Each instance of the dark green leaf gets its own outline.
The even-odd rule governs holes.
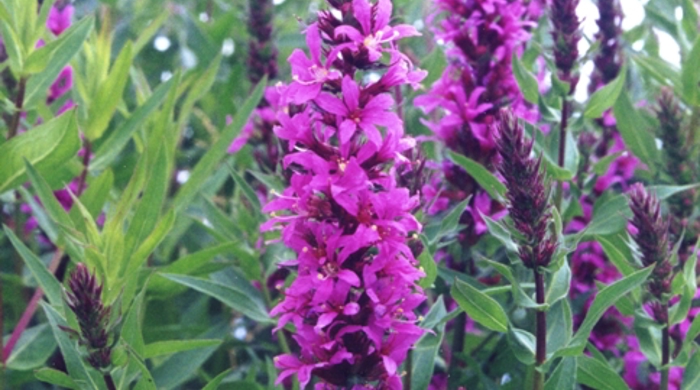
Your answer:
[[[20,184],[26,180],[26,168],[24,160],[28,161],[45,175],[53,175],[58,168],[73,158],[80,147],[75,109],[32,129],[32,131],[23,133],[0,145],[0,156],[4,156],[0,165],[0,194]]]
[[[577,371],[577,360],[573,357],[565,357],[558,364],[545,384],[544,390],[575,390],[577,381],[576,375]]]
[[[652,170],[658,159],[657,157],[658,153],[654,135],[647,127],[645,122],[633,106],[627,93],[620,93],[620,94],[614,106],[614,114],[617,121],[617,126],[624,141],[626,146]]]
[[[623,67],[616,78],[595,92],[590,96],[583,114],[587,118],[593,119],[601,117],[605,111],[613,106],[618,98],[624,86],[626,78],[626,68]]]
[[[596,390],[628,390],[629,388],[623,379],[608,365],[588,356],[582,355],[577,358],[577,381]]]
[[[61,285],[51,272],[47,268],[41,260],[35,255],[17,238],[12,230],[3,224],[4,231],[18,252],[44,292],[47,296],[51,304],[59,309],[63,307],[63,290]]]
[[[681,389],[688,389],[688,390],[700,388],[700,352],[696,351],[691,358],[686,367],[684,371]]]
[[[537,104],[539,96],[539,84],[535,76],[526,69],[518,57],[516,53],[513,53],[512,62],[513,76],[514,74],[520,90],[526,100],[533,104]]]
[[[144,359],[152,358],[159,356],[168,355],[189,350],[214,346],[221,344],[222,340],[210,339],[196,339],[192,340],[180,340],[160,341],[145,345]]]
[[[12,351],[12,353],[6,362],[6,367],[12,370],[30,370],[43,366],[46,361],[53,353],[56,347],[56,342],[50,327],[48,324],[43,324],[26,329],[22,334]],[[9,339],[9,335],[5,337],[3,345],[7,345]]]
[[[449,150],[449,156],[451,160],[467,171],[468,174],[489,194],[491,198],[496,200],[505,198],[505,195],[507,190],[504,184],[483,166],[479,163],[469,158]]]
[[[61,34],[60,38],[56,41],[54,52],[48,65],[43,71],[38,74],[31,77],[27,84],[24,105],[25,109],[33,107],[46,97],[46,92],[59,74],[77,52],[81,49],[84,42],[92,30],[94,23],[94,17],[86,17],[76,23],[70,28]]]
[[[487,328],[495,331],[505,333],[508,329],[508,318],[506,313],[498,302],[470,285],[459,280],[456,280],[454,285],[451,290],[451,294],[460,306],[472,319]]]
[[[35,372],[35,376],[38,380],[58,386],[65,388],[74,389],[78,389],[78,387],[68,374],[58,370],[50,368],[43,368]]]
[[[220,160],[225,156],[229,145],[237,135],[238,135],[262,97],[264,89],[267,83],[267,79],[263,79],[238,111],[231,124],[226,127],[222,132],[217,142],[213,144],[192,170],[189,180],[182,186],[173,199],[173,206],[177,211],[186,205],[190,204]]]
[[[215,298],[237,311],[256,321],[263,323],[273,323],[270,318],[261,299],[249,295],[247,291],[244,291],[237,286],[223,284],[200,278],[191,277],[182,275],[162,274],[162,276],[176,282],[184,285]]]

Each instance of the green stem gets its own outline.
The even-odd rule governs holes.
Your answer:
[[[568,102],[566,97],[564,97],[562,103],[562,116],[560,126],[558,160],[558,166],[564,168],[565,161],[567,132],[569,113],[571,106],[570,102]],[[563,181],[558,181],[555,196],[555,206],[561,213],[561,209],[563,197]]]
[[[669,326],[667,319],[663,325],[664,327],[662,331],[662,359],[661,363],[662,367],[661,374],[661,381],[660,390],[668,390],[669,386],[669,369],[668,365],[670,361],[670,347]],[[662,309],[665,314],[665,318],[668,319],[668,303],[663,303]]]
[[[536,315],[536,359],[533,384],[533,390],[544,390],[544,374],[538,369],[546,362],[546,312],[542,310],[537,310]],[[544,275],[535,268],[534,271],[536,290],[536,302],[539,304],[545,304],[545,296]]]
[[[12,118],[8,132],[7,138],[8,140],[12,138],[17,134],[20,122],[22,110],[24,103],[25,94],[26,90],[27,78],[21,78],[19,82],[18,91],[15,102],[15,111]]]

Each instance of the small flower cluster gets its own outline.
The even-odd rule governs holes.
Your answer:
[[[545,176],[541,166],[541,157],[536,159],[531,156],[534,141],[525,140],[523,129],[516,119],[508,112],[501,112],[498,124],[498,137],[496,141],[497,147],[501,160],[498,169],[504,179],[507,188],[508,210],[514,226],[525,237],[519,248],[519,255],[525,266],[529,268],[545,267],[549,264],[556,249],[556,238],[548,233],[550,215],[549,194],[546,188]]]
[[[578,75],[573,73],[574,67],[579,58],[578,47],[578,43],[581,37],[580,26],[580,22],[576,14],[576,10],[579,0],[553,0],[550,9],[550,15],[553,25],[552,37],[554,42],[554,50],[555,64],[559,72],[559,78],[570,85],[570,89],[569,93],[573,94],[579,79]]]
[[[249,48],[247,64],[248,70],[248,75],[251,81],[256,84],[266,75],[271,79],[276,78],[278,73],[277,64],[277,50],[272,40],[273,30],[272,24],[274,12],[273,0],[249,0],[249,6],[248,31],[251,36],[249,43]]]
[[[279,124],[276,119],[277,112],[285,109],[280,103],[281,96],[277,87],[270,87],[265,90],[264,97],[254,112],[250,120],[244,127],[239,135],[228,148],[228,153],[237,153],[245,144],[250,144],[253,148],[253,155],[259,166],[264,171],[275,171],[280,161],[280,152],[273,128]],[[251,36],[247,63],[248,77],[253,85],[257,84],[266,76],[270,79],[276,78],[278,73],[277,60],[277,50],[272,39],[273,33],[273,27],[274,5],[272,0],[249,0],[249,7],[248,30]],[[261,193],[266,193],[265,189],[261,188]]]
[[[393,162],[403,160],[403,153],[415,147],[415,141],[404,136],[403,122],[394,111],[395,103],[390,91],[407,84],[416,87],[426,73],[414,69],[409,59],[396,48],[396,40],[419,33],[409,25],[390,26],[392,4],[390,0],[354,0],[350,1],[328,0],[335,11],[320,11],[316,21],[305,30],[310,57],[297,48],[289,58],[294,80],[288,87],[280,87],[283,103],[290,105],[289,110],[278,112],[279,126],[274,129],[277,136],[288,143],[290,153],[283,158],[284,166],[292,171],[290,187],[263,208],[274,217],[260,228],[265,231],[282,225],[282,241],[297,253],[297,258],[284,264],[297,267],[298,275],[284,293],[284,299],[270,312],[274,316],[280,315],[277,331],[290,323],[294,325],[294,338],[300,349],[299,355],[285,354],[275,358],[275,366],[282,370],[278,382],[295,373],[304,387],[314,376],[319,379],[316,389],[400,389],[402,385],[398,368],[421,333],[414,310],[426,297],[416,282],[424,275],[408,242],[412,234],[422,229],[411,213],[420,201],[406,189],[398,186]],[[374,71],[377,77],[367,77]]]
[[[599,13],[599,18],[596,22],[599,29],[595,36],[596,41],[600,42],[600,46],[599,51],[594,60],[595,67],[591,77],[589,88],[589,92],[593,92],[599,87],[607,84],[617,77],[621,68],[622,61],[619,38],[622,34],[621,24],[622,20],[622,14],[620,7],[619,0],[597,0],[597,6]]]
[[[664,295],[671,293],[671,284],[673,276],[673,268],[670,262],[670,257],[668,233],[668,222],[662,218],[660,205],[658,200],[655,196],[648,194],[641,183],[637,183],[630,189],[630,207],[633,213],[632,226],[638,231],[634,237],[641,254],[641,262],[645,267],[654,265],[655,267],[648,283],[649,292],[657,299],[663,302],[668,298]],[[665,324],[667,319],[656,317]]]
[[[439,120],[432,122],[424,121],[438,140],[451,149],[491,168],[495,154],[495,146],[491,129],[496,116],[501,107],[510,106],[518,115],[532,121],[537,115],[527,107],[512,73],[511,61],[513,54],[529,37],[528,28],[534,24],[530,20],[533,12],[540,12],[534,1],[527,8],[522,2],[514,1],[484,0],[478,1],[434,0],[439,12],[432,17],[445,16],[436,32],[438,43],[446,45],[449,63],[440,78],[433,85],[428,93],[415,99],[415,105],[422,108],[425,113],[439,115]],[[460,241],[474,244],[487,228],[480,214],[498,218],[505,214],[502,206],[491,199],[465,171],[446,159],[438,166],[443,172],[424,186],[422,190],[430,205],[428,213],[435,214],[448,208],[450,204],[458,202],[471,195],[473,200],[460,221],[467,226]],[[440,185],[446,181],[449,186]]]
[[[103,306],[101,295],[103,287],[97,283],[95,275],[90,273],[84,264],[79,263],[71,275],[68,284],[70,291],[65,293],[68,306],[75,314],[80,328],[80,332],[65,327],[64,330],[77,336],[81,345],[85,345],[88,351],[87,362],[96,369],[105,369],[111,365],[111,354],[112,348],[110,344],[111,333],[109,321],[112,308]]]
[[[658,101],[658,107],[656,111],[659,124],[657,134],[663,143],[663,152],[664,170],[674,185],[686,185],[695,182],[696,176],[695,168],[690,157],[690,149],[688,145],[688,131],[683,122],[683,115],[680,107],[671,89],[663,88]],[[692,189],[675,195],[669,198],[669,202],[671,214],[677,219],[679,224],[683,224],[683,220],[687,219],[693,212],[693,203],[696,191]],[[674,229],[679,231],[683,228],[679,226]]]

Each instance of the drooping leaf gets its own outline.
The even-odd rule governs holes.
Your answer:
[[[482,165],[475,161],[465,156],[449,150],[450,159],[461,167],[488,193],[491,198],[496,200],[505,198],[505,195],[507,190],[504,184]]]

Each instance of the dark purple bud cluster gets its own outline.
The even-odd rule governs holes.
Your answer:
[[[69,289],[66,293],[68,306],[76,315],[80,329],[79,333],[69,329],[65,330],[78,335],[80,344],[85,345],[88,351],[87,362],[96,369],[109,368],[111,361],[110,329],[109,323],[111,307],[104,307],[101,297],[102,286],[97,283],[95,276],[91,274],[84,264],[79,263],[71,275],[68,283]]]
[[[637,233],[634,237],[641,254],[641,262],[645,267],[655,265],[655,268],[650,278],[648,288],[652,295],[658,299],[662,299],[662,295],[670,293],[673,274],[673,268],[669,261],[670,257],[668,233],[668,222],[662,219],[659,200],[653,195],[648,194],[641,183],[637,183],[630,189],[630,207],[633,213],[632,225],[637,229]]]
[[[541,167],[541,158],[535,158],[531,157],[533,142],[525,139],[523,129],[516,119],[509,112],[503,111],[500,115],[497,132],[498,136],[496,143],[501,159],[498,170],[504,178],[507,189],[508,210],[515,227],[524,237],[524,242],[520,243],[520,258],[528,268],[547,266],[550,262],[556,247],[556,241],[548,232],[550,215],[549,193],[546,189],[545,177]]]
[[[657,134],[663,143],[664,169],[675,185],[685,185],[694,182],[694,175],[692,163],[690,157],[690,149],[687,142],[687,130],[683,124],[683,116],[680,106],[671,89],[663,88],[660,95],[656,112],[659,123]],[[693,211],[694,190],[679,193],[669,198],[670,211],[676,218],[681,219],[689,217]]]
[[[564,81],[570,84],[570,94],[574,91],[578,82],[579,76],[573,74],[573,69],[579,57],[578,48],[578,43],[581,37],[580,26],[580,22],[576,14],[576,10],[579,0],[553,0],[551,4],[550,13],[554,29],[552,33],[554,44],[554,53],[556,66],[559,71],[559,78]]]
[[[253,84],[257,84],[266,74],[271,79],[276,78],[278,73],[277,62],[277,49],[274,45],[272,38],[273,33],[273,29],[272,25],[274,13],[274,6],[272,0],[249,0],[249,10],[248,29],[251,39],[249,42],[249,54],[247,62],[249,78]]]
[[[596,89],[607,84],[618,76],[621,66],[622,60],[620,46],[620,37],[622,33],[621,24],[623,15],[620,9],[619,0],[598,0],[597,5],[600,17],[596,22],[599,29],[595,36],[596,40],[600,43],[599,51],[594,60],[595,67],[591,79],[589,86],[589,92],[595,92]]]

